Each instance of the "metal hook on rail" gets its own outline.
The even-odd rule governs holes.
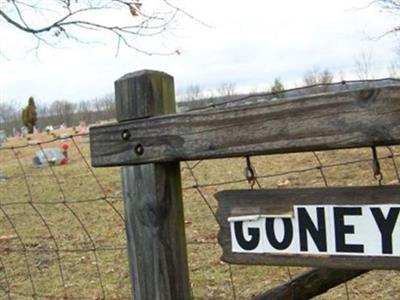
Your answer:
[[[252,164],[249,156],[246,156],[246,166],[244,172],[245,170],[245,176],[252,190],[256,182],[256,170],[254,166]]]
[[[382,185],[383,178],[383,174],[382,174],[378,156],[377,153],[376,147],[374,146],[371,147],[373,159],[372,163],[372,167],[374,175],[374,178],[379,181],[379,185]]]

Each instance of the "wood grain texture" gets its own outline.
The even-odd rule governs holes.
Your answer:
[[[225,107],[230,107],[242,105],[261,103],[272,102],[278,99],[298,97],[307,96],[315,94],[340,92],[358,89],[363,89],[387,87],[389,85],[393,85],[400,84],[400,79],[384,78],[383,79],[367,80],[358,80],[324,83],[290,89],[285,90],[277,93],[269,92],[265,92],[245,94],[237,94],[233,95],[212,97],[193,101],[180,101],[177,103],[179,111],[185,112],[188,111],[208,110]]]
[[[363,270],[347,270],[325,269],[315,269],[302,273],[291,280],[262,294],[256,296],[251,299],[256,300],[306,300],[322,294],[326,292],[330,289],[345,282],[363,274],[367,272]]]
[[[190,299],[191,293],[187,260],[180,172],[179,163],[165,163],[161,164],[149,164],[138,166],[122,167],[122,180],[129,264],[131,276],[134,300],[159,300]],[[131,118],[137,118],[160,114],[164,112],[173,112],[175,107],[173,80],[171,76],[160,72],[148,71],[143,71],[126,75],[116,82],[116,98],[120,121],[125,121]]]
[[[231,157],[252,155],[324,150],[370,146],[394,145],[400,143],[400,86],[396,84],[373,89],[365,89],[313,95],[277,101],[271,104],[250,105],[205,112],[195,112],[127,121],[119,124],[90,128],[92,166],[109,166],[214,158]],[[121,138],[122,131],[129,131],[131,137],[126,140]],[[139,144],[144,150],[141,155],[137,155],[134,150]]]
[[[347,269],[400,269],[400,257],[388,257],[344,255],[282,254],[272,254],[264,253],[260,254],[232,252],[230,228],[227,217],[238,215],[241,210],[243,215],[250,215],[256,211],[260,214],[270,214],[279,211],[290,211],[294,205],[349,205],[400,204],[400,186],[383,186],[381,187],[357,187],[335,188],[315,188],[271,190],[235,190],[219,192],[215,196],[218,201],[218,207],[217,216],[220,227],[218,240],[223,250],[222,260],[229,263],[253,265],[300,266]]]
[[[137,72],[129,73],[114,82],[115,89],[116,109],[118,122],[128,121],[137,118],[144,118],[157,115],[175,113],[175,101],[144,101],[144,99],[155,99],[160,100],[164,98],[170,99],[174,99],[174,88],[173,77],[168,74],[158,71],[143,70]],[[151,74],[151,76],[146,75]]]
[[[183,220],[183,211],[181,195],[179,166],[175,164],[150,164],[146,165],[127,167],[122,168],[123,188],[124,193],[125,213],[130,269],[133,280],[134,299],[190,299],[190,289],[187,263],[185,234]]]

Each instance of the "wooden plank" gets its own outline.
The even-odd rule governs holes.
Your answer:
[[[346,270],[324,269],[314,269],[301,274],[289,281],[262,294],[256,296],[251,299],[256,300],[306,300],[322,294],[326,292],[330,289],[367,272],[363,270]]]
[[[123,122],[119,124],[90,128],[92,165],[96,167],[146,163],[243,156],[250,155],[311,151],[372,146],[394,145],[400,143],[400,85],[392,85],[364,90],[356,90],[307,96],[279,101],[269,104],[243,106],[204,112],[197,112],[148,118]],[[129,138],[123,138],[123,132],[129,132]],[[139,153],[134,150],[140,147],[143,151]]]
[[[285,90],[277,93],[267,92],[263,92],[248,94],[239,94],[206,98],[193,101],[181,101],[177,103],[179,111],[186,112],[186,111],[203,110],[234,106],[270,102],[278,99],[300,97],[314,94],[340,92],[358,89],[362,89],[386,87],[386,86],[400,84],[400,79],[384,78],[383,79],[373,80],[361,80],[345,81],[321,84],[317,84],[309,86],[299,87]]]
[[[273,190],[241,190],[220,192],[215,195],[219,203],[217,214],[220,227],[219,242],[223,249],[222,260],[230,263],[293,266],[305,266],[329,268],[356,269],[400,269],[400,250],[398,246],[400,227],[400,221],[398,217],[400,209],[400,186],[384,186],[379,187],[316,188]],[[321,218],[317,216],[316,208],[312,218],[313,225],[308,225],[307,230],[302,229],[303,239],[300,234],[300,219],[298,209],[306,207],[311,208],[318,207],[322,213]],[[274,216],[290,221],[292,225],[287,227],[292,231],[286,237],[285,233],[275,233]],[[243,242],[232,242],[233,238],[239,240],[241,235],[249,246],[245,251],[234,246]],[[289,237],[286,244],[278,250],[274,248],[272,234],[282,245],[285,238]],[[246,219],[261,220],[260,227],[253,222],[250,228],[242,226]],[[339,215],[340,221],[337,221],[337,216],[333,213],[347,211],[350,206],[353,213]],[[384,234],[380,225],[388,221],[388,231]],[[267,220],[264,224],[261,218],[267,218],[273,225],[266,229]],[[312,227],[319,232],[311,238]],[[367,224],[361,223],[366,217],[372,220]],[[259,219],[255,218],[254,211],[263,216]],[[391,232],[389,224],[392,220],[394,227]],[[318,239],[325,242],[316,247]],[[336,240],[332,241],[328,236],[333,236]],[[364,245],[359,241],[368,241]],[[236,225],[240,227],[237,232]]]
[[[123,192],[129,263],[134,299],[162,300],[185,299],[191,298],[185,236],[180,172],[179,163],[166,163],[162,164],[149,164],[138,166],[122,167]],[[175,107],[173,78],[167,74],[153,71],[143,71],[125,75],[115,83],[116,91],[116,99],[120,121],[125,121],[132,118],[173,112]]]

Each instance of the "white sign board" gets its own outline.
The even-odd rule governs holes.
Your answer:
[[[232,251],[239,253],[275,253],[298,254],[333,255],[393,256],[400,256],[400,205],[365,205],[361,206],[307,205],[294,205],[293,210],[293,215],[280,216],[270,215],[237,216],[228,218],[231,233]]]
[[[220,226],[218,240],[223,250],[222,260],[230,263],[320,267],[362,269],[400,269],[400,186],[367,187],[318,188],[263,190],[233,190],[220,192],[215,195],[218,201],[217,219]]]

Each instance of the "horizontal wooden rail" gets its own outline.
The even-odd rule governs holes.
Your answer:
[[[385,87],[389,85],[400,84],[400,79],[386,78],[373,80],[360,80],[346,81],[327,83],[322,83],[308,86],[292,88],[277,92],[266,92],[247,94],[238,94],[225,96],[213,97],[203,99],[186,101],[181,101],[177,103],[178,111],[194,111],[219,108],[258,103],[265,102],[278,99],[298,97],[320,93],[328,93],[339,92],[372,87],[375,88]]]
[[[203,159],[311,151],[374,146],[394,145],[400,143],[400,84],[377,85],[375,88],[370,81],[368,88],[298,97],[261,104],[254,104],[202,112],[196,112],[139,119],[115,124],[90,128],[92,165],[96,167]]]

